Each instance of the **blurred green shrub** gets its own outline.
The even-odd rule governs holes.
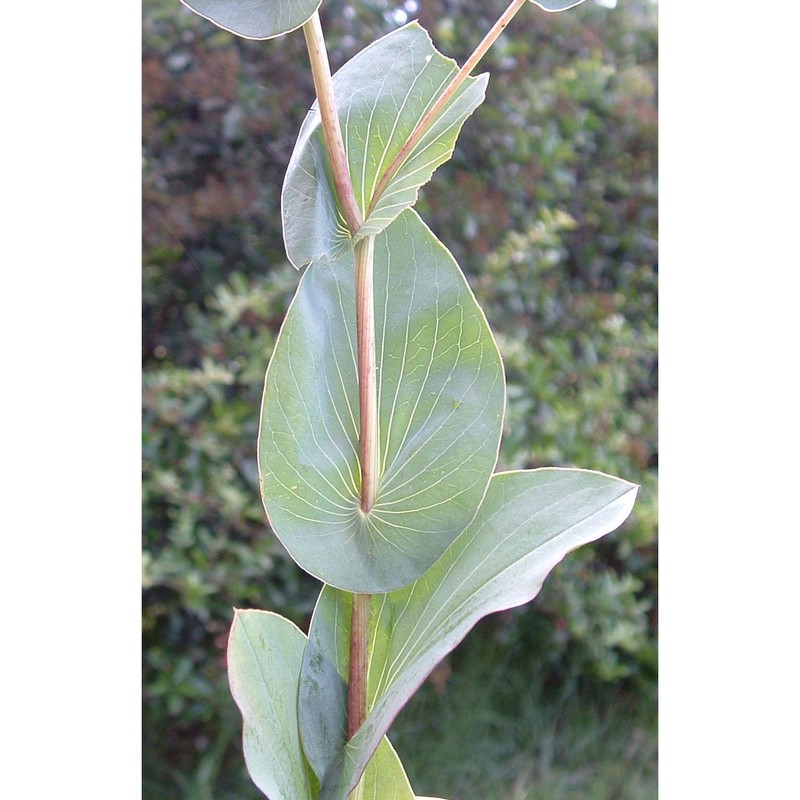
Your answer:
[[[612,10],[588,3],[572,14],[549,15],[525,9],[483,66],[492,73],[487,100],[464,129],[454,157],[424,190],[418,209],[463,266],[501,346],[508,378],[508,419],[498,466],[504,469],[556,464],[603,470],[643,484],[634,515],[622,531],[559,566],[532,608],[486,621],[499,658],[534,649],[550,682],[567,692],[571,681],[622,683],[650,695],[655,683],[657,575],[656,526],[656,6],[649,0],[627,0]],[[143,7],[143,240],[143,675],[144,797],[257,798],[241,767],[239,718],[227,688],[223,659],[232,606],[272,608],[305,627],[319,587],[299,571],[270,533],[259,498],[255,448],[263,374],[298,275],[285,263],[279,217],[281,183],[300,123],[314,96],[301,35],[263,43],[238,40],[185,11],[176,0],[145,0]],[[370,41],[413,15],[414,3],[328,0],[321,9],[335,68]],[[462,61],[505,5],[504,0],[419,0],[417,13],[441,50]]]
[[[162,345],[157,347],[158,364],[146,367],[143,379],[143,486],[144,522],[143,606],[145,781],[148,796],[157,797],[175,779],[213,786],[229,744],[239,738],[240,719],[229,698],[225,668],[225,650],[233,607],[279,608],[301,625],[309,616],[318,591],[315,582],[301,573],[269,532],[260,498],[255,449],[263,370],[273,345],[276,330],[296,282],[295,270],[284,264],[256,282],[236,272],[199,306],[191,303],[186,307],[184,337],[196,343],[200,365],[187,368],[171,363]],[[170,765],[165,776],[157,773]]]
[[[581,276],[569,277],[567,236],[577,227],[570,216],[543,208],[525,233],[510,233],[501,246],[487,257],[484,273],[474,280],[477,294],[488,310],[504,359],[508,384],[506,423],[499,467],[515,469],[548,465],[577,466],[623,475],[643,486],[631,517],[620,532],[593,547],[570,555],[546,584],[531,613],[521,610],[506,617],[522,628],[537,614],[550,623],[537,625],[535,640],[521,631],[502,630],[501,639],[520,637],[522,646],[536,646],[553,668],[609,681],[632,677],[652,684],[656,666],[654,608],[656,593],[656,438],[657,408],[654,382],[657,339],[653,306],[641,303],[643,294],[654,295],[655,274],[649,265],[633,270],[627,290],[590,290]]]

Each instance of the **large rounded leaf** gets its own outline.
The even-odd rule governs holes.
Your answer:
[[[421,140],[413,147],[379,198],[375,198],[376,187],[407,139],[456,74],[459,65],[437,52],[426,32],[416,23],[411,23],[374,42],[351,59],[332,77],[342,133],[356,199],[365,219],[356,239],[380,232],[405,209],[415,204],[419,188],[429,180],[435,169],[450,158],[463,122],[484,99],[488,75],[468,79],[453,95]],[[282,197],[284,238],[289,259],[297,268],[324,256],[334,254],[352,243],[340,213],[329,171],[320,117],[315,103],[303,124],[287,170]]]
[[[181,0],[182,3],[198,14],[224,29],[245,38],[262,40],[276,37],[301,27],[320,6],[321,0]]]
[[[501,358],[485,319],[454,259],[412,210],[407,210],[374,241],[376,351],[379,442],[379,470],[375,503],[366,516],[360,509],[359,422],[353,256],[349,251],[336,260],[322,259],[306,270],[284,323],[267,372],[259,440],[259,456],[264,504],[274,530],[299,565],[323,581],[350,592],[385,592],[414,581],[432,564],[473,518],[483,497],[496,460],[504,406],[504,382]]]
[[[348,666],[347,645],[352,595],[326,587],[321,594],[312,622],[300,686],[300,719],[302,740],[310,763],[322,783],[319,800],[345,800],[396,715],[439,661],[461,641],[477,621],[486,615],[530,601],[538,593],[546,576],[568,552],[617,528],[630,514],[638,486],[601,473],[582,470],[549,468],[496,474],[475,520],[422,578],[405,588],[372,598],[369,662],[369,714],[350,742],[346,742],[344,704]],[[322,695],[335,699],[327,705],[316,702]]]

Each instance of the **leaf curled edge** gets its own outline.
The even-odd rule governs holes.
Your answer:
[[[415,129],[458,72],[458,65],[435,48],[427,32],[414,21],[375,41],[354,56],[332,78],[345,150],[356,199],[364,219],[361,229],[351,238],[336,198],[316,101],[302,124],[286,173],[281,199],[284,241],[288,258],[297,269],[320,258],[340,255],[365,236],[379,234],[405,209],[415,204],[420,187],[429,181],[434,171],[450,158],[463,123],[484,100],[488,74],[469,78],[458,88],[378,197],[374,196],[382,178]]]
[[[315,733],[322,723],[317,706],[306,700],[308,685],[337,684],[341,687],[347,676],[346,651],[336,645],[348,636],[347,595],[325,586],[314,614],[300,688],[300,729],[312,767],[322,782],[320,800],[345,800],[377,745],[401,709],[440,660],[457,645],[481,617],[528,602],[535,597],[552,568],[572,550],[614,530],[629,516],[639,487],[618,478],[586,470],[551,468],[495,474],[477,517],[422,577],[411,585],[383,595],[375,595],[372,600],[369,699],[370,714],[352,740],[345,744],[344,737],[320,739]],[[327,718],[324,724],[335,732],[343,723]]]

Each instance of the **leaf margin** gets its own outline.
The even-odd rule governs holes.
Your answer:
[[[189,10],[223,30],[241,38],[258,41],[264,41],[276,38],[299,29],[317,12],[323,0],[311,0],[310,5],[315,3],[314,7],[303,20],[296,24],[292,23],[290,27],[277,29],[273,32],[263,35],[247,33],[237,29],[229,19],[224,23],[213,16],[209,10],[203,11],[199,10],[193,5],[198,0],[178,0]],[[263,5],[270,5],[269,0],[265,0]],[[208,0],[202,4],[206,5]]]
[[[632,510],[639,487],[631,482],[598,471],[573,468],[547,467],[534,470],[515,470],[497,473],[492,477],[503,482],[514,476],[535,473],[546,476],[557,474],[594,476],[618,487],[622,492],[599,509],[599,514],[614,507],[611,523],[566,549],[555,548],[561,554],[545,568],[538,584],[488,609],[468,615],[466,623],[461,623],[455,635],[451,634],[440,654],[411,680],[407,676],[404,691],[391,703],[386,701],[387,694],[401,679],[391,683],[383,694],[376,696],[374,681],[370,680],[370,709],[364,724],[349,742],[340,741],[326,755],[318,752],[311,753],[306,744],[309,761],[321,781],[320,800],[345,800],[354,776],[364,769],[375,740],[386,733],[395,717],[439,661],[459,644],[479,619],[489,614],[530,602],[538,593],[548,574],[568,553],[617,529],[627,518]],[[311,660],[323,654],[321,665],[326,672],[322,680],[342,680],[342,664],[334,665],[324,658],[327,646],[318,644],[320,626],[326,624],[329,637],[330,627],[322,615],[329,615],[331,605],[339,614],[343,594],[330,587],[324,587],[314,611],[301,679],[299,712],[301,733],[304,743],[309,741],[309,732],[317,723],[309,720],[309,705],[304,700]],[[414,590],[414,586],[430,579],[432,574],[456,551],[468,552],[477,534],[470,535],[470,528],[483,525],[477,517],[433,567],[414,584],[383,595],[384,600],[393,594],[399,603],[403,595]],[[371,617],[371,633],[370,668],[373,666],[375,644],[386,631],[375,631],[382,615],[374,616],[374,602]],[[571,529],[573,525],[534,548],[525,558],[529,558]],[[497,579],[491,578],[469,597],[477,595]],[[390,608],[390,635],[395,622]],[[485,502],[494,502],[488,495],[493,491],[491,483]],[[506,503],[502,503],[497,507],[502,510]],[[342,632],[338,630],[334,634],[341,637]]]

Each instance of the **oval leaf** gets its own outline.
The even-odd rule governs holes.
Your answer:
[[[333,82],[342,133],[356,198],[365,220],[356,238],[351,240],[337,203],[329,168],[317,105],[313,105],[302,127],[286,173],[282,197],[284,239],[289,260],[298,268],[319,258],[337,254],[363,236],[376,234],[416,201],[419,188],[429,180],[435,169],[450,158],[463,122],[484,99],[487,75],[468,79],[451,98],[429,130],[405,158],[399,170],[378,199],[373,196],[378,183],[418,123],[443,92],[459,69],[456,63],[437,52],[425,30],[414,22],[390,33],[361,51],[334,75]]]
[[[244,38],[261,40],[276,37],[301,27],[320,6],[321,0],[180,0],[188,8],[222,28]]]
[[[567,553],[616,529],[629,515],[639,487],[599,472],[551,468],[495,474],[475,520],[423,577],[405,588],[372,598],[369,668],[369,715],[349,744],[345,741],[343,720],[334,717],[338,709],[317,707],[313,698],[333,685],[341,691],[347,675],[347,648],[340,645],[348,639],[350,596],[326,586],[322,591],[312,622],[300,686],[300,730],[312,768],[322,780],[320,800],[345,800],[396,715],[440,660],[457,645],[482,616],[531,601],[538,593],[546,576]],[[318,735],[323,727],[328,735]]]
[[[435,561],[473,518],[485,493],[499,448],[505,397],[501,358],[484,316],[455,260],[412,210],[408,210],[375,240],[374,272],[379,431],[379,471],[375,504],[366,516],[360,509],[359,423],[353,254],[318,261],[306,271],[284,322],[267,372],[258,447],[264,504],[274,531],[299,565],[319,579],[347,591],[370,593],[387,591],[414,581]]]
[[[242,714],[244,725],[243,744],[247,768],[255,784],[272,800],[315,800],[316,794],[300,742],[297,715],[297,693],[306,636],[289,621],[275,614],[263,611],[236,610],[228,645],[228,669],[231,692]]]

